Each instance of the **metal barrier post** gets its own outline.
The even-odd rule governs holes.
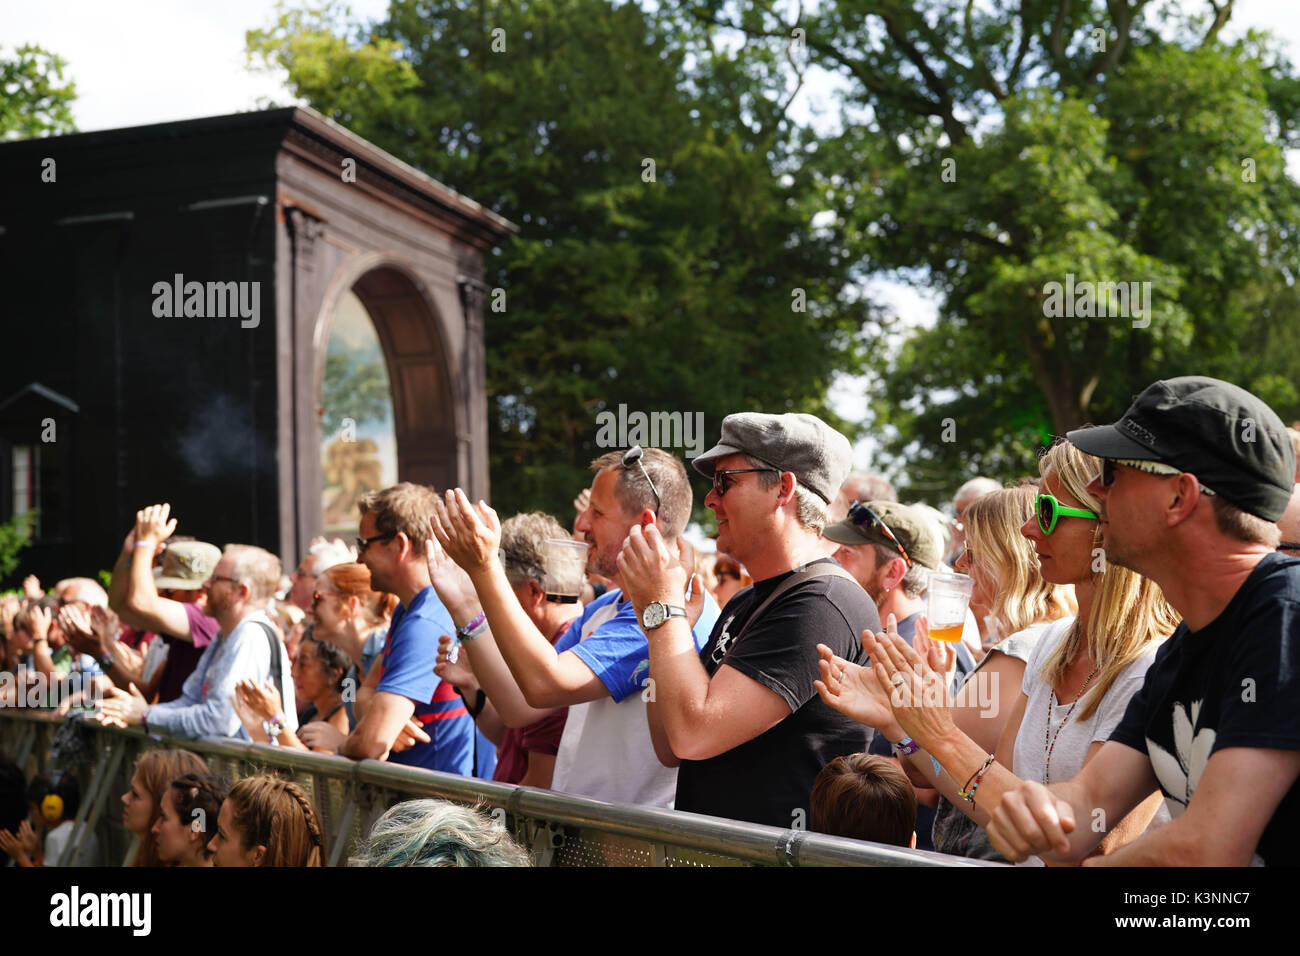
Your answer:
[[[329,860],[327,865],[332,867],[337,866],[347,840],[347,836],[356,813],[356,799],[349,794],[340,816],[340,823],[332,837]]]
[[[40,728],[38,724],[32,723],[27,726],[26,731],[22,736],[15,758],[16,765],[25,772],[26,763],[30,756]]]
[[[100,791],[94,802],[86,825],[79,830],[74,829],[75,846],[69,862],[78,860],[82,846],[97,824],[107,795],[112,781],[116,776],[126,750],[127,741],[122,740],[112,747],[109,762],[101,784]]]
[[[100,745],[100,752],[93,770],[90,784],[78,810],[74,823],[74,834],[79,830],[89,813],[89,807],[93,800],[97,798],[99,786],[104,769],[111,753],[111,745],[106,746],[106,741],[97,741]],[[73,850],[73,840],[69,839],[55,864],[60,867],[66,866]]]

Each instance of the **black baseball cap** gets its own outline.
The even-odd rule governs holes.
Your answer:
[[[1084,452],[1101,458],[1157,461],[1195,475],[1202,484],[1238,508],[1272,523],[1282,518],[1294,488],[1295,453],[1285,426],[1275,412],[1255,395],[1231,383],[1205,376],[1184,376],[1156,382],[1143,391],[1119,420],[1111,425],[1069,431],[1068,440]]]

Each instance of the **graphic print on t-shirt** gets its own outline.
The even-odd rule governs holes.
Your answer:
[[[711,659],[715,665],[720,665],[726,657],[727,651],[733,639],[730,630],[731,625],[735,618],[736,614],[734,612],[727,620],[723,628],[716,645],[711,654]]]
[[[1171,817],[1177,817],[1186,809],[1213,750],[1216,733],[1213,728],[1195,729],[1204,700],[1197,700],[1190,705],[1190,719],[1187,710],[1182,703],[1174,702],[1172,710],[1173,754],[1148,736],[1147,740],[1148,752],[1153,769],[1167,797]]]

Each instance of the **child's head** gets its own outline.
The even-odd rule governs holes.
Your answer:
[[[34,826],[55,826],[64,821],[75,819],[80,806],[80,787],[75,777],[65,773],[58,777],[57,782],[47,775],[39,775],[33,778],[28,788],[27,795],[30,816]]]
[[[815,780],[811,795],[810,829],[817,832],[904,847],[914,847],[917,800],[914,788],[904,772],[887,757],[857,753],[837,758],[823,768]]]

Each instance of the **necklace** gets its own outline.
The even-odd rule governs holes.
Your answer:
[[[1090,682],[1098,670],[1094,668],[1085,681],[1078,694],[1070,706],[1055,733],[1051,732],[1053,704],[1055,697],[1054,689],[1049,687],[1047,722],[1045,729],[1045,762],[1043,778],[1044,785],[1050,782],[1050,762],[1056,741],[1079,701],[1085,692]]]

